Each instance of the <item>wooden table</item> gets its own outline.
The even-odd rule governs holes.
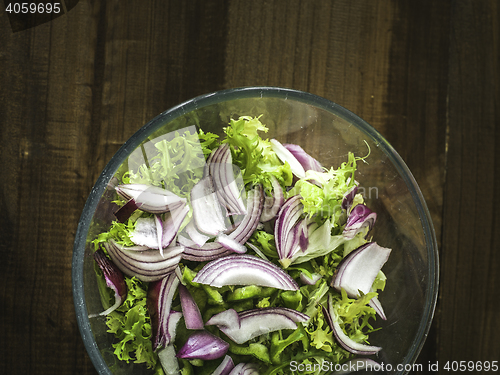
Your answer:
[[[1,149],[0,282],[0,374],[95,374],[76,325],[71,289],[72,247],[78,220],[87,197],[100,172],[119,147],[147,121],[172,106],[192,97],[226,88],[258,85],[279,86],[307,91],[337,102],[372,124],[401,154],[421,187],[433,218],[441,256],[440,294],[434,322],[418,363],[440,363],[440,374],[446,361],[500,361],[499,287],[500,247],[495,239],[500,222],[500,130],[500,4],[497,0],[343,1],[288,0],[278,1],[181,1],[66,1],[60,17],[35,27],[13,32],[13,27],[2,5],[0,20],[0,145]]]

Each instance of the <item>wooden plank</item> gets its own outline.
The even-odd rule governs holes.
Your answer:
[[[73,18],[62,16],[49,23],[14,34],[1,22],[2,39],[7,43],[2,59],[3,82],[9,83],[1,87],[2,139],[2,165],[9,166],[4,187],[8,221],[11,229],[2,228],[2,240],[6,233],[8,240],[1,252],[8,257],[1,262],[2,286],[2,320],[5,313],[7,321],[2,324],[2,366],[4,373],[73,373],[92,366],[87,356],[82,355],[83,345],[79,335],[72,304],[71,277],[72,244],[76,226],[87,192],[84,188],[88,180],[86,164],[87,154],[86,132],[90,124],[93,49],[91,43],[95,38],[90,6],[83,4],[74,10]]]
[[[476,2],[455,0],[452,7],[449,94],[449,130],[443,228],[442,274],[438,336],[438,355],[440,362],[465,360],[482,361],[498,360],[500,323],[498,319],[500,279],[497,272],[500,265],[499,246],[496,240],[496,232],[500,219],[498,187],[500,181],[499,164],[500,156],[498,146],[500,139],[498,128],[500,121],[500,100],[498,86],[500,79],[499,29],[500,9],[497,0]]]

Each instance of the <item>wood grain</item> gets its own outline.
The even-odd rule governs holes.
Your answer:
[[[499,27],[500,7],[496,1],[484,1],[476,3],[464,1],[457,1],[453,3],[450,42],[449,117],[449,133],[445,193],[442,259],[442,280],[439,319],[439,336],[438,357],[451,360],[459,357],[464,360],[497,360],[499,356],[498,339],[500,324],[497,318],[498,304],[497,299],[500,282],[497,271],[500,264],[499,246],[495,238],[500,216],[499,212],[498,185],[500,181],[499,166],[500,155],[498,151],[500,115],[500,100],[498,86],[500,80]]]
[[[71,250],[79,216],[93,184],[112,155],[142,125],[166,109],[192,97],[225,88],[260,85],[285,87],[307,91],[335,101],[368,121],[396,148],[412,171],[426,199],[435,226],[441,257],[440,297],[434,322],[418,363],[470,360],[499,360],[498,286],[499,248],[494,236],[499,222],[499,155],[497,150],[500,100],[499,81],[500,7],[495,0],[396,1],[253,0],[169,1],[81,1],[65,15],[34,28],[14,33],[2,7],[0,21],[0,157],[2,168],[0,214],[0,301],[0,372],[26,374],[95,374],[77,328],[71,292]]]

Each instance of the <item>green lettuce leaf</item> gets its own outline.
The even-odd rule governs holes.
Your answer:
[[[270,193],[272,190],[272,186],[269,175],[275,176],[283,188],[292,185],[293,176],[290,167],[288,163],[282,163],[273,150],[269,141],[264,139],[259,136],[259,132],[268,132],[268,128],[260,122],[258,117],[241,116],[238,120],[231,119],[228,127],[224,128],[226,135],[224,142],[228,142],[231,148],[233,159],[233,163],[241,169],[243,177],[243,181],[245,185],[262,184],[266,192]]]
[[[92,242],[96,251],[100,246],[100,245],[110,240],[111,239],[115,240],[119,244],[125,246],[135,246],[134,242],[131,240],[129,235],[135,228],[135,219],[130,219],[123,223],[113,221],[109,231],[100,233]],[[103,250],[105,251],[103,246]]]
[[[263,253],[265,255],[270,258],[278,258],[278,254],[276,248],[275,239],[274,235],[265,231],[261,230],[256,230],[249,239],[251,243],[258,247]]]
[[[332,294],[333,301],[333,305],[339,320],[339,324],[347,335],[353,340],[357,342],[368,342],[368,334],[374,330],[369,321],[371,319],[375,319],[376,313],[374,309],[368,305],[371,298],[379,294],[375,292],[364,294],[355,299],[348,297],[346,292],[342,289],[341,293]]]
[[[362,159],[355,157],[353,153],[349,153],[347,161],[341,164],[340,168],[334,169],[333,167],[323,172],[308,170],[305,177],[296,182],[293,188],[288,191],[286,196],[290,197],[298,194],[302,197],[301,201],[304,207],[304,212],[310,218],[314,216],[319,225],[329,219],[333,227],[341,226],[342,209],[341,206],[344,195],[355,183],[354,174],[357,167],[357,160]],[[319,187],[316,183],[320,183]]]
[[[157,361],[157,357],[152,350],[151,333],[152,331],[151,324],[146,305],[146,289],[142,282],[136,278],[129,278],[125,278],[128,288],[128,296],[120,307],[107,316],[106,323],[108,327],[108,332],[114,334],[117,341],[113,343],[114,353],[119,359],[128,362],[132,361],[135,363],[145,363],[148,368],[154,368]]]
[[[315,348],[322,350],[326,352],[332,352],[334,347],[334,339],[332,331],[325,318],[324,319],[323,310],[321,306],[318,305],[316,313],[314,317],[311,325],[306,330],[310,337],[310,345]]]
[[[133,183],[160,186],[182,197],[187,197],[195,184],[200,180],[203,175],[203,168],[205,164],[205,154],[210,152],[213,147],[215,147],[217,136],[210,133],[201,133],[186,131],[182,134],[176,132],[174,137],[170,140],[164,138],[155,142],[154,146],[157,152],[154,156],[149,157],[146,162],[139,166],[137,172],[130,171],[122,179],[124,183]],[[202,142],[200,145],[200,133],[202,138]]]

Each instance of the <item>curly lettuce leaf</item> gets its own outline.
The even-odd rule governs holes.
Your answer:
[[[318,305],[315,316],[309,328],[306,328],[306,332],[310,335],[310,345],[315,348],[322,350],[326,352],[332,352],[335,345],[332,331],[325,318],[323,314],[323,309]]]
[[[268,128],[260,122],[258,117],[241,116],[238,120],[231,119],[228,127],[223,128],[226,134],[225,142],[229,143],[232,153],[233,161],[241,170],[243,174],[243,181],[245,185],[262,184],[265,190],[269,193],[273,190],[269,175],[275,176],[283,188],[292,185],[293,176],[290,167],[288,163],[282,163],[273,150],[269,141],[260,137],[259,132],[268,132]]]
[[[250,242],[256,246],[262,251],[265,256],[272,258],[278,258],[278,254],[276,248],[275,239],[274,235],[265,231],[261,230],[256,230],[250,238]]]
[[[182,197],[187,197],[195,184],[200,180],[203,175],[203,168],[205,164],[205,155],[210,152],[216,143],[217,137],[211,133],[201,133],[187,130],[183,133],[175,132],[175,134],[156,138],[154,144],[155,151],[153,155],[148,156],[146,150],[141,153],[144,163],[139,165],[136,172],[131,170],[121,179],[125,183],[133,183],[160,186]],[[200,143],[200,136],[203,141]]]
[[[341,206],[344,195],[355,183],[354,176],[357,166],[357,161],[361,158],[356,158],[353,153],[349,153],[347,162],[342,163],[338,169],[331,168],[322,172],[311,170],[306,171],[306,177],[299,180],[295,183],[294,187],[287,192],[287,198],[298,194],[302,197],[301,201],[304,207],[304,212],[310,218],[314,216],[319,225],[329,219],[334,227],[340,226],[341,222],[342,210]]]
[[[383,291],[385,288],[387,278],[383,271],[381,270],[380,270],[377,275],[372,286],[372,290],[376,291],[377,290]]]
[[[151,324],[146,305],[146,289],[141,281],[136,278],[129,278],[125,278],[128,288],[128,292],[127,297],[120,307],[107,316],[106,323],[108,327],[108,332],[114,334],[117,341],[112,345],[114,349],[114,353],[119,359],[128,362],[132,361],[135,363],[145,363],[148,368],[154,368],[157,362],[157,358],[152,349],[151,335],[152,329]]]
[[[135,246],[134,242],[130,238],[130,233],[134,231],[135,227],[135,220],[129,220],[124,223],[113,221],[109,231],[100,233],[92,242],[96,251],[100,246],[100,244],[107,242],[111,239],[115,240],[119,244],[125,246]]]
[[[369,301],[379,293],[374,292],[363,294],[355,299],[349,298],[343,289],[340,294],[332,294],[334,308],[339,320],[339,324],[347,335],[353,340],[357,342],[368,342],[368,334],[374,330],[369,321],[369,319],[375,319],[376,313],[374,309],[368,305]]]
[[[199,129],[198,133],[200,145],[202,149],[203,154],[204,154],[206,158],[210,153],[220,145],[218,141],[219,137],[219,136],[210,132],[205,133],[202,129]]]

